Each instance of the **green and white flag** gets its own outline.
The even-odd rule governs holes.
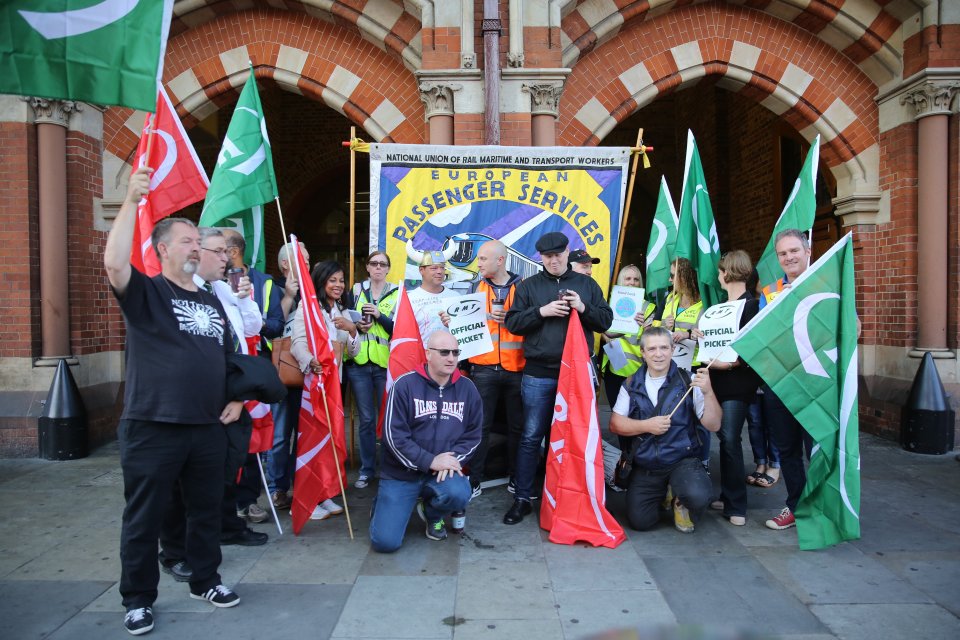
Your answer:
[[[0,5],[0,93],[84,101],[98,104],[124,106],[150,112],[155,109],[174,0],[4,0]]]
[[[787,229],[797,229],[804,231],[811,229],[815,220],[817,175],[819,163],[819,150],[820,138],[818,134],[807,154],[802,168],[782,212],[777,221],[770,239],[757,265],[757,269],[761,286],[765,286],[775,282],[783,276],[783,271],[779,264],[775,249],[775,238],[778,233]]]
[[[676,250],[676,257],[689,259],[696,273],[704,308],[725,301],[725,295],[718,282],[718,267],[720,256],[719,241],[702,165],[692,131],[688,130],[688,134],[683,183],[679,214],[679,226]]]
[[[674,258],[676,246],[679,221],[665,177],[661,177],[661,186],[647,249],[646,266],[646,289],[648,293],[653,293],[659,290],[665,290],[669,288],[670,266]]]
[[[241,93],[221,148],[203,207],[200,220],[200,226],[220,226],[241,229],[247,241],[245,262],[261,271],[266,263],[263,238],[263,205],[276,199],[278,192],[269,138],[252,67],[251,72]]]
[[[764,380],[815,441],[804,490],[795,511],[800,549],[817,549],[860,537],[860,459],[859,448],[857,324],[852,237],[849,233],[812,265],[742,330],[731,346]]]

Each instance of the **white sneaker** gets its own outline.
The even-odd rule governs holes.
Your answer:
[[[332,514],[324,508],[322,504],[315,508],[310,516],[310,520],[322,520],[327,519]]]
[[[319,505],[329,513],[329,515],[339,515],[343,513],[344,509],[333,501],[332,499],[326,499]]]

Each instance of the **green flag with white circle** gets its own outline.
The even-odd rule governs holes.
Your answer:
[[[670,266],[674,258],[679,223],[677,215],[665,177],[662,176],[660,189],[646,254],[646,289],[649,294],[670,288]]]
[[[732,345],[737,354],[755,370],[807,431],[816,443],[810,459],[806,485],[795,511],[800,549],[817,549],[860,537],[860,462],[859,445],[857,323],[852,237],[849,233],[810,267],[745,327]]]
[[[154,112],[174,0],[6,0],[0,4],[0,93],[84,101],[98,104],[124,106],[150,112]]]

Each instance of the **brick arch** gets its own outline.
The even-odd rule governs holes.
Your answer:
[[[329,22],[291,12],[251,10],[222,15],[171,38],[168,43],[164,71],[164,84],[187,127],[192,126],[224,105],[235,101],[248,73],[247,61],[252,61],[258,79],[273,82],[284,89],[324,103],[357,124],[365,138],[388,142],[423,143],[425,134],[424,111],[415,77],[399,60],[359,36]],[[104,149],[117,158],[126,160],[137,144],[143,120],[128,109],[111,108],[104,115]]]
[[[710,77],[724,88],[742,94],[774,112],[810,140],[821,133],[821,157],[837,178],[839,195],[875,190],[879,181],[878,110],[873,98],[877,88],[853,62],[809,33],[766,15],[736,7],[711,4],[683,8],[649,22],[635,23],[580,60],[566,82],[558,125],[558,141],[565,145],[595,145],[619,123],[658,97]]]
[[[903,69],[903,44],[898,33],[903,20],[920,11],[919,7],[879,0],[750,0],[749,5],[756,11],[790,24],[813,35],[856,63],[876,85],[880,85],[900,77]],[[571,8],[574,0],[554,0],[564,16],[561,21],[562,58],[564,66],[572,66],[595,48],[614,38],[619,32],[637,22],[650,22],[666,14],[672,15],[688,3],[677,0],[651,0],[627,3],[598,0],[586,0]],[[740,7],[728,6],[723,11],[741,10]]]

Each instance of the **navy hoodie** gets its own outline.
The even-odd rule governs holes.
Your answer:
[[[425,365],[398,378],[388,396],[382,440],[385,446],[380,477],[407,481],[419,479],[422,474],[431,474],[430,466],[437,453],[452,452],[463,465],[471,459],[480,443],[483,412],[481,398],[473,382],[455,370],[448,385],[441,387],[430,377]]]

